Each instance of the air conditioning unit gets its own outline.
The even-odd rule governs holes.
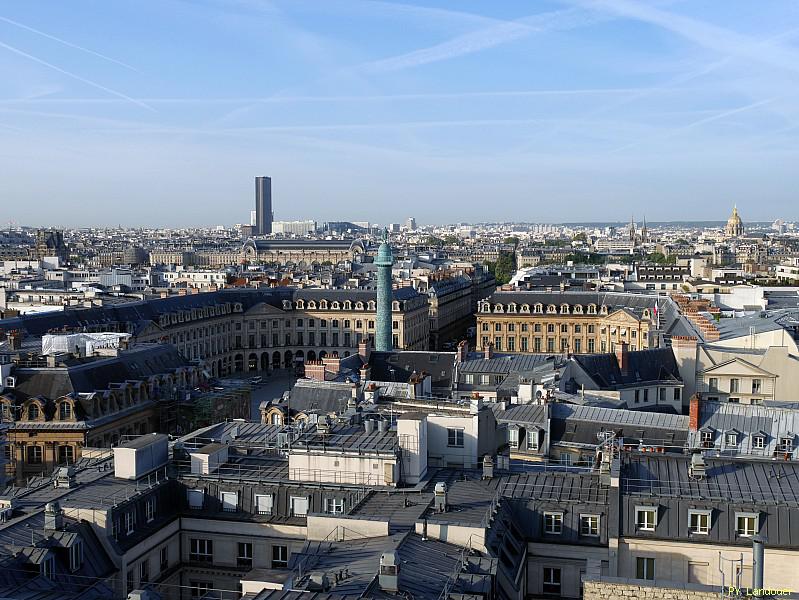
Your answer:
[[[4,387],[9,388],[15,388],[16,384],[16,377],[12,376],[9,376],[5,378],[4,383]]]

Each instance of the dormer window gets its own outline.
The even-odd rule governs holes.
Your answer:
[[[793,437],[787,436],[782,436],[779,440],[778,448],[777,448],[779,452],[791,453],[793,450],[794,441],[793,443]]]
[[[578,305],[580,304],[573,306],[573,310],[574,314],[581,314],[583,313],[583,309],[582,305]]]
[[[703,448],[713,448],[715,444],[714,443],[714,434],[713,430],[703,430],[701,433],[701,443]]]
[[[392,310],[397,312],[400,311],[400,303],[397,301],[393,301],[392,304]]]
[[[544,313],[543,312],[543,305],[540,303],[538,303],[534,305],[534,312],[538,314]]]
[[[69,555],[70,557],[70,570],[73,572],[77,571],[81,568],[83,561],[83,544],[79,539],[74,545],[70,547]]]
[[[71,403],[64,401],[59,404],[59,420],[69,420],[72,418],[73,412]]]
[[[550,304],[547,308],[547,313],[550,314],[556,314],[556,307],[554,304]]]
[[[40,572],[43,577],[48,579],[52,579],[54,572],[54,559],[52,555],[49,555],[43,559],[40,565]]]
[[[359,301],[355,304],[355,309],[358,310],[364,310],[364,306],[363,302]]]
[[[523,313],[529,313],[530,311],[530,306],[527,304],[523,304],[520,309],[520,312]]]
[[[510,313],[516,313],[516,304],[512,303],[508,305],[507,312]]]
[[[343,305],[345,310],[350,310],[352,309],[352,305],[351,301],[347,300],[343,303]]]
[[[333,301],[331,305],[331,308],[334,310],[338,310],[340,307],[340,305],[338,301]]]
[[[564,304],[561,305],[560,309],[560,313],[563,314],[569,314],[569,305],[564,303]]]
[[[368,300],[367,306],[369,311],[373,311],[376,309],[376,305],[374,301],[370,300],[369,302]]]
[[[494,313],[502,313],[504,312],[504,308],[502,304],[496,304],[494,307]]]
[[[304,309],[305,305],[303,300],[297,300],[295,304],[297,309]]]
[[[606,305],[602,305],[600,309],[600,314],[605,315],[607,315],[608,311],[608,309]]]
[[[320,301],[319,305],[321,309],[326,309],[328,308],[328,304],[327,300],[324,300],[324,299]]]
[[[594,304],[589,304],[588,307],[588,314],[596,314],[596,305]]]
[[[761,450],[765,448],[766,443],[766,439],[764,435],[754,435],[752,438],[752,448],[756,450]]]
[[[27,412],[27,416],[29,421],[34,421],[39,419],[41,412],[38,404],[34,403],[29,405]]]
[[[727,448],[728,447],[737,447],[738,443],[738,434],[735,432],[727,432],[725,438]]]
[[[312,300],[308,302],[308,309],[315,309],[316,307],[316,302]]]

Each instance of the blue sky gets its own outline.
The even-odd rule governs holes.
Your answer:
[[[654,220],[724,219],[736,202],[745,220],[798,219],[799,163],[799,3],[794,0],[751,1],[683,0],[444,1],[419,3],[357,0],[52,0],[6,0],[0,8],[0,220],[35,225],[210,225],[246,221],[254,200],[254,175],[272,175],[275,218],[396,222],[414,214],[420,223],[499,220],[556,221],[627,220],[631,213]]]

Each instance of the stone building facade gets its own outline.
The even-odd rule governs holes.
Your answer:
[[[656,345],[652,338],[656,328],[654,300],[622,294],[602,294],[582,292],[559,292],[516,291],[512,292],[497,292],[479,304],[477,315],[477,349],[484,349],[491,344],[496,351],[515,353],[594,353],[614,352],[617,345],[626,343],[631,350],[641,350]]]

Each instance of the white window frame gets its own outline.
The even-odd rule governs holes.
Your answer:
[[[766,441],[765,436],[761,435],[753,435],[752,438],[752,448],[758,450],[765,449],[766,445]]]
[[[657,524],[658,509],[654,506],[635,506],[635,526],[637,531],[643,531],[654,532]]]
[[[688,527],[689,535],[708,535],[710,530],[712,511],[708,509],[688,509]],[[701,522],[703,516],[706,520],[706,524],[703,528]],[[697,519],[696,528],[692,522],[695,516]]]
[[[199,562],[213,562],[213,540],[208,538],[190,538],[190,560],[195,560]],[[196,557],[207,557],[207,561],[203,558],[197,558],[191,559],[192,555]]]
[[[155,519],[156,507],[156,496],[150,496],[146,501],[145,506],[146,522],[151,522]]]
[[[759,527],[759,514],[752,512],[735,512],[735,532],[738,537],[752,537],[757,534]],[[748,525],[747,521],[751,519],[753,523],[753,526],[750,533],[749,527],[745,527],[743,530],[740,526],[740,519],[745,519],[745,524]]]
[[[274,498],[272,494],[255,494],[255,509],[257,514],[262,515],[271,515],[273,511],[274,507]]]
[[[600,533],[600,514],[580,514],[580,527],[579,531],[581,536],[588,537],[599,537]],[[594,519],[595,523],[591,524]],[[585,527],[587,523],[588,527]]]
[[[539,450],[540,448],[539,438],[540,434],[539,430],[536,428],[532,428],[527,431],[527,440],[526,444],[528,450]]]
[[[563,519],[564,513],[561,511],[544,511],[544,533],[551,535],[561,535],[563,530]]]
[[[464,428],[454,428],[450,427],[452,428],[447,428],[447,446],[454,448],[463,448],[465,441]]]
[[[345,510],[345,498],[325,498],[325,513],[335,515],[340,514],[344,514]]]
[[[654,580],[656,571],[655,568],[655,558],[653,557],[638,556],[636,559],[636,579],[645,580]],[[640,568],[641,577],[639,577],[639,566]]]
[[[135,510],[130,510],[125,512],[125,518],[124,516],[126,534],[131,535],[135,530],[135,521],[136,523],[135,514]]]
[[[518,449],[519,445],[520,431],[518,427],[510,427],[508,430],[508,440],[510,448]]]
[[[725,435],[725,445],[728,447],[738,447],[738,434],[734,432],[727,432]]]
[[[563,575],[561,567],[551,567],[545,566],[542,571],[542,593],[545,586],[551,586],[551,588],[557,588],[557,591],[550,591],[544,592],[548,595],[560,595],[562,591],[562,583]],[[554,576],[557,571],[557,582]]]
[[[289,559],[289,551],[288,546],[282,545],[273,545],[271,552],[271,564],[270,562],[272,568],[287,568]],[[275,557],[277,550],[278,558]],[[281,564],[276,566],[276,562]]]

